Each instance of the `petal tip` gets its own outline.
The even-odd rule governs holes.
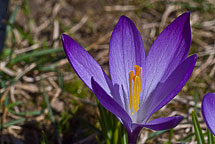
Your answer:
[[[61,38],[63,42],[71,37],[69,37],[69,36],[65,34],[61,34]]]
[[[69,48],[68,44],[69,46],[69,41],[70,37],[69,36],[65,34],[61,34],[61,38],[63,45],[64,50],[67,56],[68,52],[67,49]]]
[[[193,60],[195,63],[197,59],[197,55],[196,54],[192,54],[194,55],[190,56]]]
[[[177,117],[179,122],[180,122],[185,118],[183,116],[179,115],[180,116],[175,116]]]
[[[120,20],[127,19],[129,19],[127,16],[123,15],[120,17]]]
[[[65,34],[61,34],[61,38],[63,45],[63,47],[67,55],[67,52],[71,52],[71,49],[75,49],[74,48],[79,46],[80,45],[69,36]]]
[[[183,28],[188,27],[190,27],[190,12],[186,12],[182,14],[175,19],[172,23],[172,24],[176,24],[178,26],[182,26]]]
[[[61,37],[63,38],[68,35],[64,34],[61,34]]]
[[[144,127],[149,128],[153,130],[165,130],[176,127],[183,119],[184,117],[180,115],[176,116],[170,117],[164,117],[156,119],[149,121],[146,125],[145,123]]]
[[[183,15],[190,16],[190,11],[186,11],[188,12],[183,13]]]
[[[180,16],[186,17],[190,17],[190,12],[188,11],[184,13]]]
[[[189,11],[184,13],[180,16],[181,18],[181,19],[185,21],[185,23],[190,21],[190,12]]]
[[[194,56],[195,62],[197,59],[197,55],[195,53]]]
[[[132,22],[131,19],[124,15],[123,14],[120,18],[118,23],[131,23]]]

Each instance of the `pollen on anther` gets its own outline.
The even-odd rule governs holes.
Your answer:
[[[137,112],[139,108],[140,92],[141,92],[142,84],[142,68],[139,66],[136,65],[134,66],[135,70],[135,74],[133,71],[129,71],[129,94],[130,106],[131,114],[133,115],[135,111]]]

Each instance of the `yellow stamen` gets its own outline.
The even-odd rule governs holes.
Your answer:
[[[129,71],[129,90],[130,102],[130,106],[131,114],[133,111],[133,109],[132,104],[133,106],[132,101],[132,72],[134,71]]]
[[[140,79],[139,83],[140,81],[138,94],[137,105],[137,111],[139,108],[139,106],[140,94],[142,86],[142,68],[140,68]]]
[[[136,76],[135,80],[136,86],[136,104],[135,109],[136,107],[136,112],[137,112],[139,105],[138,107],[139,103],[140,92],[139,81],[139,76]]]
[[[130,103],[130,107],[131,113],[132,115],[135,111],[137,112],[139,108],[139,104],[140,94],[142,86],[142,68],[139,66],[135,65],[134,68],[135,66],[135,74],[133,71],[129,71],[129,89]],[[132,85],[132,78],[133,80],[133,88]]]
[[[132,101],[133,107],[132,113],[133,115],[135,108],[136,110],[136,106],[137,94],[137,88],[136,77],[135,79],[133,89],[133,96],[131,97],[133,97]]]

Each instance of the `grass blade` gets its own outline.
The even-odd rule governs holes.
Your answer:
[[[205,144],[204,136],[203,136],[201,127],[200,126],[199,121],[198,121],[196,113],[193,111],[192,114],[192,119],[194,127],[196,139],[198,143],[199,144]]]
[[[12,13],[11,14],[8,22],[11,24],[14,24],[16,17],[17,13],[20,8],[17,4],[16,6]],[[9,25],[7,25],[6,31],[7,35],[11,30],[11,26]]]
[[[41,80],[41,83],[43,91],[43,97],[46,104],[46,106],[48,109],[49,115],[53,125],[54,125],[56,136],[57,139],[59,144],[61,144],[61,140],[60,139],[58,130],[55,120],[52,109],[51,108],[48,98],[48,96],[47,96],[43,82],[43,80]]]
[[[42,136],[41,140],[41,144],[49,144],[46,136],[44,131],[42,131],[41,136]]]
[[[162,131],[157,131],[150,134],[148,136],[146,140],[146,141],[152,138],[160,135],[168,131],[169,130],[160,130]]]
[[[208,144],[214,144],[215,142],[215,136],[213,136],[213,134],[208,130],[207,129],[208,140]]]
[[[11,64],[14,64],[29,58],[41,56],[47,55],[48,54],[62,52],[63,50],[63,48],[59,48],[57,49],[51,49],[39,50],[31,52],[26,54],[26,53],[21,55],[17,55],[16,57],[11,60]]]
[[[40,111],[36,111],[22,112],[17,113],[14,111],[9,109],[8,112],[9,112],[15,115],[22,116],[37,116],[42,114],[44,112]]]
[[[181,142],[182,144],[187,143],[189,142],[187,141],[191,141],[193,136],[195,135],[195,133],[191,133],[184,138],[183,139]]]
[[[171,144],[172,141],[173,129],[170,129],[169,132],[169,139],[168,144]]]
[[[3,123],[3,128],[7,128],[7,127],[21,123],[23,123],[25,120],[25,118],[21,118],[21,119],[11,121],[4,124]],[[1,128],[2,128],[1,124],[0,127]]]

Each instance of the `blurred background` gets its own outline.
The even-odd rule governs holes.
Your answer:
[[[215,86],[215,0],[179,0],[165,1],[153,0],[149,1],[145,0],[57,0],[10,0],[7,19],[2,22],[6,25],[6,39],[5,44],[0,56],[0,138],[1,144],[38,144],[44,139],[53,144],[79,144],[104,142],[104,138],[101,131],[101,126],[99,120],[100,115],[97,106],[96,98],[77,76],[73,71],[68,62],[62,47],[61,34],[64,33],[69,35],[86,49],[97,61],[104,69],[107,74],[109,74],[108,63],[108,53],[110,36],[120,16],[125,15],[133,20],[141,34],[146,51],[148,51],[153,42],[162,30],[178,16],[187,11],[191,11],[191,17],[190,21],[192,30],[192,40],[190,54],[198,54],[198,59],[192,76],[186,85],[178,95],[166,106],[156,113],[156,117],[165,116],[182,115],[186,118],[177,127],[172,130],[155,132],[144,128],[140,134],[139,143],[168,143],[170,138],[172,143],[181,142],[190,143],[194,142],[194,134],[192,126],[191,113],[193,109],[197,112],[203,129],[207,129],[200,114],[201,101],[204,95],[208,92],[214,92]]]

